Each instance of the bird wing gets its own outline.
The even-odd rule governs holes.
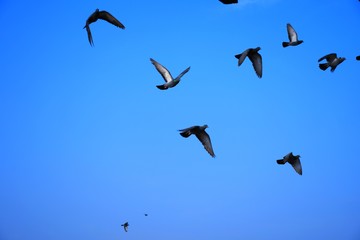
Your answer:
[[[302,175],[302,168],[301,163],[299,158],[293,158],[288,161],[292,166],[298,174]]]
[[[150,60],[157,70],[161,75],[165,81],[165,82],[169,82],[173,80],[173,78],[170,73],[169,70],[162,65],[153,59],[151,57]]]
[[[183,75],[187,73],[190,69],[190,67],[189,67],[186,69],[177,76],[176,79],[180,80]]]
[[[337,54],[335,53],[332,53],[328,54],[319,59],[318,62],[319,62],[325,59],[329,62],[332,62],[336,57],[337,59]]]
[[[211,142],[209,135],[205,132],[205,130],[204,130],[202,131],[201,131],[197,133],[196,132],[196,136],[202,144],[208,153],[213,157],[215,157],[215,154],[214,154]]]
[[[120,28],[125,29],[125,26],[113,16],[108,12],[106,11],[100,11],[99,14],[98,18],[106,21]]]
[[[177,131],[180,131],[180,135],[186,138],[190,136],[193,132],[193,129],[199,126],[193,126],[191,127],[179,130]]]
[[[298,36],[296,32],[292,26],[290,26],[292,25],[288,23],[287,26],[288,37],[290,42],[294,42],[298,41]]]
[[[261,78],[262,76],[262,59],[261,55],[257,52],[256,52],[252,54],[251,54],[248,56],[251,61],[255,71],[258,77]]]
[[[248,54],[248,52],[251,50],[249,49],[248,49],[243,52],[243,53],[235,55],[235,56],[238,60],[238,66],[240,66],[243,62]]]
[[[90,24],[86,24],[85,28],[86,28],[87,33],[88,37],[88,40],[91,46],[93,46],[94,45],[92,36],[91,31],[89,25]]]

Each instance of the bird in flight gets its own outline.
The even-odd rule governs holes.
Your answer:
[[[126,233],[128,230],[128,226],[129,226],[128,222],[126,222],[120,226],[124,226],[123,227]]]
[[[283,159],[281,159],[277,160],[277,163],[282,165],[286,163],[287,161],[292,166],[299,175],[302,175],[302,168],[300,160],[300,155],[296,155],[295,157],[291,151],[290,153],[283,157]]]
[[[304,42],[302,41],[304,40],[298,40],[298,36],[296,32],[289,22],[287,25],[287,30],[289,42],[282,42],[282,45],[284,48],[290,46],[296,46]]]
[[[161,90],[165,90],[169,88],[175,87],[180,81],[182,76],[187,73],[190,69],[190,67],[189,67],[182,72],[174,79],[168,69],[167,69],[162,65],[156,61],[154,59],[150,58],[151,63],[155,66],[156,69],[161,75],[165,81],[165,84],[161,85],[157,85],[156,87]]]
[[[326,59],[327,63],[321,63],[319,64],[319,68],[324,71],[329,67],[331,67],[331,72],[334,72],[337,66],[343,62],[347,58],[340,57],[338,58],[336,53],[333,53],[326,55],[318,60],[318,62],[322,61],[322,60]]]
[[[246,49],[243,53],[235,55],[235,56],[238,60],[238,66],[240,66],[242,64],[246,57],[248,57],[252,63],[254,69],[258,77],[261,78],[262,76],[262,56],[257,52],[262,48],[258,47],[256,48],[250,48]]]
[[[218,0],[224,4],[231,4],[238,3],[238,0]]]
[[[92,47],[94,45],[92,35],[90,29],[90,24],[97,21],[99,19],[105,20],[106,21],[120,28],[125,29],[125,26],[107,11],[99,11],[99,9],[96,9],[95,12],[90,15],[86,22],[86,25],[83,27],[86,28],[87,33],[89,42]]]
[[[208,126],[209,125],[205,125],[201,126],[194,126],[184,129],[178,131],[180,131],[180,135],[186,138],[193,134],[195,134],[195,135],[202,144],[208,153],[213,157],[215,157],[210,138],[208,134],[207,134],[205,130]]]
[[[360,55],[356,57],[356,60],[360,60]],[[360,0],[359,0],[359,1],[360,1]]]

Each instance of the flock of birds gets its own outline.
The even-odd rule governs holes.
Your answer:
[[[202,144],[207,152],[213,157],[216,157],[211,142],[210,137],[205,130],[208,126],[206,124],[202,126],[191,126],[191,127],[179,130],[182,137],[187,138],[192,135],[195,135]],[[107,11],[97,9],[87,18],[85,27],[87,32],[88,40],[92,47],[94,44],[90,28],[90,24],[95,22],[99,19],[104,20],[122,29],[126,29],[123,24]],[[183,71],[175,78],[173,78],[169,70],[154,59],[150,58],[151,63],[153,64],[164,80],[164,84],[155,86],[161,90],[166,90],[174,87],[179,83],[181,79],[190,69],[190,66]],[[240,66],[244,61],[246,57],[250,60],[257,76],[260,78],[262,77],[262,57],[259,53],[260,47],[249,48],[239,54],[234,55],[238,60],[238,66]],[[343,57],[338,57],[336,53],[331,53],[319,58],[318,63],[326,59],[326,63],[319,63],[319,68],[324,71],[330,67],[330,71],[334,72],[338,65],[347,59]],[[281,159],[277,160],[277,163],[281,165],[289,163],[299,175],[302,175],[302,168],[300,160],[300,155],[294,155],[291,151]],[[303,40],[298,40],[298,35],[294,28],[288,22],[287,26],[288,42],[283,42],[282,45],[285,48],[291,46],[296,46],[302,44]],[[238,3],[238,0],[218,0],[224,4],[233,4]],[[126,232],[128,231],[129,223],[125,222],[122,226]],[[360,61],[360,55],[355,58]],[[145,214],[143,215],[147,216],[149,215]]]

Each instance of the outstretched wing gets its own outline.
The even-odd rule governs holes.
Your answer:
[[[288,23],[287,26],[288,37],[290,42],[294,42],[298,41],[298,36],[296,32],[292,26],[290,26],[292,25]]]
[[[106,11],[100,11],[98,17],[98,18],[106,21],[120,28],[125,29],[125,26],[113,16],[108,12]]]
[[[292,159],[288,161],[292,166],[298,174],[302,175],[302,168],[301,163],[299,158],[292,158]]]
[[[89,25],[90,24],[86,24],[85,28],[86,28],[88,39],[89,42],[92,47],[94,45],[92,36],[91,31]]]
[[[331,53],[329,54],[324,56],[317,61],[319,62],[325,59],[329,62],[332,62],[336,57],[337,59],[337,54],[335,53]]]
[[[162,65],[153,59],[151,57],[150,60],[157,70],[161,75],[165,81],[165,82],[169,82],[173,80],[173,79],[168,69],[167,69]]]
[[[186,69],[177,76],[176,79],[180,80],[183,75],[187,73],[190,69],[190,67],[189,67]]]
[[[215,157],[215,156],[212,146],[211,141],[209,136],[205,131],[206,130],[196,133],[196,136],[200,141],[208,153],[213,157]]]
[[[251,61],[255,71],[258,77],[261,78],[262,76],[262,59],[261,55],[257,52],[256,52],[252,54],[251,54],[248,56]]]
[[[248,49],[243,52],[243,53],[235,55],[235,56],[238,60],[238,66],[240,66],[243,62],[248,54],[248,52],[251,50],[249,49]]]

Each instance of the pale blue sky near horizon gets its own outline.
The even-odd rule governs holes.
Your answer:
[[[359,40],[360,4],[357,0],[303,1],[268,0],[239,0],[239,4],[224,5],[217,0],[181,1],[102,1],[92,0],[81,3],[72,1],[16,1],[0,0],[0,70],[0,240],[150,239],[163,240],[267,239],[318,240],[360,240],[360,159],[358,154],[360,129],[359,61],[354,60],[360,53]],[[177,129],[207,124],[216,157],[212,159],[195,137],[182,138]],[[122,30],[100,20],[90,25],[95,47],[89,44],[84,26],[86,20],[97,8],[111,12],[127,29]],[[176,87],[163,92],[155,87],[164,81],[151,63],[151,57],[169,69],[174,77],[189,66],[190,70]],[[258,45],[263,59],[263,78],[257,77],[248,58],[239,68],[234,55]],[[333,73],[319,70],[317,59],[333,51],[346,59]],[[288,164],[281,166],[275,162],[290,152],[301,155],[304,176],[299,176]],[[291,23],[304,43],[295,47],[282,48],[281,43],[287,40],[286,23]],[[126,234],[120,225],[127,221],[131,224]]]

